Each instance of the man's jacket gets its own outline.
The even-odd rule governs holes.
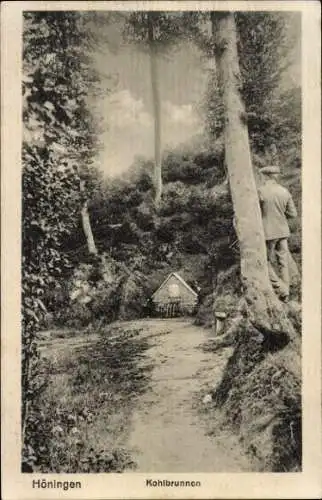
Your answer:
[[[274,180],[267,180],[259,189],[259,198],[261,207],[264,231],[266,240],[285,238],[289,238],[290,232],[287,219],[297,217],[297,212],[292,197],[288,190],[279,184]]]

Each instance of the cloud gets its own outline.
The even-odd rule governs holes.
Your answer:
[[[105,98],[103,103],[98,103],[98,111],[100,115],[104,115],[105,131],[101,138],[104,148],[100,155],[99,161],[102,169],[108,176],[116,176],[121,174],[131,166],[135,155],[140,154],[150,157],[153,153],[153,117],[146,109],[142,99],[137,99],[127,88],[113,93]]]
[[[194,109],[192,104],[186,104],[178,105],[166,100],[163,105],[163,147],[174,147],[187,141],[197,134],[201,133],[202,125],[199,117]]]
[[[105,131],[102,137],[104,148],[99,159],[103,170],[108,175],[113,176],[122,174],[130,167],[136,155],[141,155],[152,158],[154,149],[154,136],[153,115],[146,108],[142,99],[136,98],[127,88],[114,93],[107,97],[100,106],[100,113],[104,114],[106,125]],[[164,101],[161,106],[162,148],[173,147],[188,140],[200,131],[201,124],[198,117],[191,104],[178,105],[170,101]]]
[[[193,106],[190,104],[176,105],[169,101],[166,101],[163,106],[164,113],[166,122],[174,123],[189,126],[196,125],[198,121],[196,114],[193,109]]]
[[[145,109],[144,104],[142,99],[137,99],[131,94],[129,90],[125,89],[112,94],[111,96],[106,99],[105,108],[106,113],[109,118],[109,126],[112,128],[119,128],[132,127],[133,125],[141,127],[150,127],[152,124],[152,117]]]

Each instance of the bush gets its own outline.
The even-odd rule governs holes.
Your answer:
[[[208,181],[212,185],[222,181],[222,151],[217,151],[198,146],[195,151],[188,147],[181,151],[178,148],[176,151],[168,152],[163,159],[162,166],[163,178],[165,183],[174,183],[179,181],[190,186],[197,185]]]
[[[165,184],[162,197],[162,204],[160,210],[160,216],[167,216],[172,215],[178,212],[183,212],[188,200],[190,191],[183,182],[179,181],[167,184]]]

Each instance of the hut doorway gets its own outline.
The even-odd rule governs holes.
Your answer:
[[[158,307],[157,312],[159,317],[168,318],[178,317],[183,315],[180,306],[180,302],[178,301],[173,301],[164,304],[160,304]]]

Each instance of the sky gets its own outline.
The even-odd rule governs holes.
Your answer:
[[[95,65],[108,85],[112,87],[112,91],[92,103],[93,109],[102,118],[104,131],[101,137],[103,148],[98,159],[99,166],[106,176],[120,176],[131,166],[136,156],[153,157],[154,145],[154,131],[149,55],[134,44],[123,44],[118,25],[111,25],[108,29],[108,38],[110,42],[95,54]],[[159,60],[159,81],[161,101],[162,150],[190,141],[203,130],[203,124],[198,110],[206,89],[209,65],[203,58],[195,46],[187,41]],[[288,75],[288,79],[295,80],[299,78],[299,60],[300,46],[297,42],[294,47],[294,61]],[[298,30],[298,23],[291,22],[290,30]]]
[[[153,156],[154,146],[154,131],[149,56],[135,47],[126,46],[121,48],[118,54],[104,53],[96,56],[98,68],[104,68],[116,77],[117,83],[111,93],[96,103],[99,112],[104,118],[104,126],[105,132],[101,138],[105,147],[98,161],[106,175],[118,175],[128,169],[136,155],[149,157]],[[159,82],[161,98],[161,132],[163,149],[185,142],[202,130],[202,123],[196,107],[204,94],[207,76],[203,70],[199,55],[194,47],[187,45],[181,47],[174,53],[159,61]]]

